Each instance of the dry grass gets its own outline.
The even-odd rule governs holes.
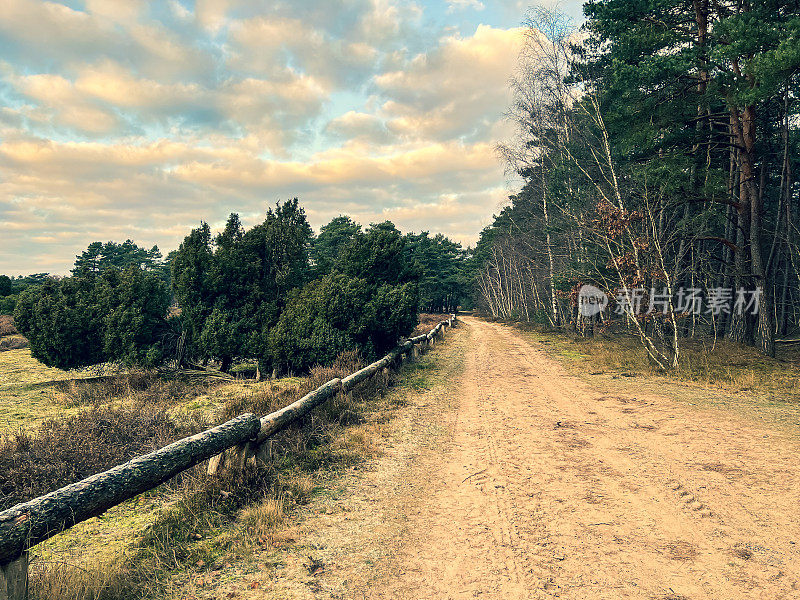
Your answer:
[[[426,334],[440,322],[445,319],[450,315],[446,315],[434,313],[421,313],[419,316],[419,322],[417,326],[409,336],[412,337],[426,333]]]
[[[0,502],[0,510],[7,508],[125,462],[138,455],[147,453],[201,429],[203,424],[197,423],[192,426],[177,423],[168,415],[165,407],[150,403],[138,403],[119,407],[106,407],[92,408],[66,418],[48,420],[33,431],[23,430],[0,438],[0,489],[3,493]]]
[[[237,520],[239,525],[247,534],[247,538],[251,543],[255,541],[266,543],[278,527],[285,522],[287,516],[285,510],[285,501],[283,495],[266,495],[241,511]]]
[[[208,479],[200,465],[166,489],[149,493],[153,503],[144,531],[124,545],[113,546],[106,554],[88,553],[89,561],[81,559],[81,552],[94,536],[71,536],[69,531],[38,547],[40,564],[32,570],[32,599],[123,600],[177,597],[180,591],[202,585],[226,565],[273,546],[296,508],[309,502],[315,491],[315,482],[321,473],[331,474],[351,466],[378,452],[375,436],[386,436],[386,425],[369,419],[376,398],[384,393],[378,381],[362,383],[352,396],[337,395],[307,418],[272,438],[272,462],[255,470]],[[217,421],[246,412],[264,414],[282,407],[334,377],[341,377],[361,367],[361,362],[355,354],[345,354],[329,367],[314,369],[308,378],[235,385],[240,394],[221,399],[215,410]],[[165,381],[130,382],[129,386],[142,388],[131,392],[115,379],[63,383],[58,390],[60,403],[80,405],[102,395],[107,398],[132,393],[142,398],[164,395]],[[125,530],[125,520],[135,513],[134,500],[111,518],[107,526]],[[101,417],[91,412],[112,409],[91,407],[82,413],[81,424]],[[176,427],[166,402],[162,402],[159,417]],[[112,461],[109,456],[95,459],[97,469]],[[130,435],[141,443],[155,444],[142,435]],[[67,426],[48,421],[47,429]],[[91,430],[68,435],[93,436]],[[165,443],[176,430],[160,437]],[[121,550],[128,559],[119,561]],[[144,403],[135,410],[142,415]],[[205,394],[196,398],[205,401]]]
[[[779,398],[788,402],[800,402],[800,353],[797,347],[779,345],[777,358],[766,357],[754,348],[724,340],[686,339],[680,340],[680,368],[665,374],[649,362],[638,338],[624,334],[605,334],[590,338],[582,338],[576,335],[546,331],[539,327],[526,324],[516,324],[526,337],[551,349],[553,353],[573,363],[576,368],[598,374],[613,373],[624,375],[648,375],[662,377],[672,381],[693,382],[732,392],[755,392]]]
[[[14,321],[12,316],[8,315],[0,315],[0,337],[11,335],[19,333],[18,332],[14,325]]]
[[[203,381],[168,379],[145,373],[135,373],[129,375],[55,382],[48,389],[51,404],[63,414],[59,418],[49,416],[39,423],[13,429],[0,437],[0,509],[22,502],[144,454],[206,427],[210,421],[203,412],[174,412],[173,407],[189,398],[208,393],[217,383]]]
[[[29,348],[29,343],[27,339],[20,336],[9,335],[0,339],[0,352],[12,350],[17,350]]]
[[[47,367],[33,358],[28,349],[18,349],[0,352],[0,434],[24,426],[32,426],[48,418],[64,414],[64,406],[55,400],[53,394],[54,385],[58,382],[70,379],[91,377],[91,373],[68,371]]]
[[[204,412],[213,415],[218,403],[214,401],[219,389],[228,384],[210,379],[157,377],[149,373],[135,372],[104,376],[96,376],[90,370],[68,371],[46,367],[31,357],[29,349],[0,352],[0,434],[13,432],[20,428],[33,429],[48,419],[74,415],[83,407],[123,403],[131,404],[150,400],[170,406],[185,404],[185,412],[198,413]],[[205,398],[208,402],[189,406],[199,398]]]
[[[30,568],[30,595],[31,599],[64,600],[103,600],[109,598],[133,598],[136,591],[129,577],[126,577],[126,567],[123,557],[118,557],[112,560],[79,566],[63,561],[35,561]]]

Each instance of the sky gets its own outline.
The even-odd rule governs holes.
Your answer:
[[[338,214],[347,214],[363,224],[391,220],[403,231],[439,231],[466,245],[473,244],[514,187],[494,147],[514,132],[503,116],[509,101],[508,85],[521,47],[527,2],[516,0],[440,0],[405,2],[390,0],[162,0],[81,0],[67,1],[1,0],[0,5],[0,273],[15,275],[39,272],[66,274],[75,258],[90,242],[131,239],[143,246],[157,245],[166,254],[203,220],[218,230],[231,212],[238,212],[247,227],[263,220],[267,206],[298,196],[315,231]],[[581,14],[580,1],[565,1],[560,6],[578,22]]]

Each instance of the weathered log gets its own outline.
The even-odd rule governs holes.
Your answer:
[[[247,466],[254,467],[260,462],[264,463],[268,461],[272,453],[270,437],[280,431],[330,398],[342,388],[341,381],[337,378],[330,381],[291,404],[260,419],[260,429],[254,439],[246,441],[213,458],[209,463],[208,472],[211,476],[217,473],[223,468],[231,470],[242,470]],[[269,443],[269,452],[263,448]]]
[[[0,565],[14,560],[29,548],[78,523],[98,515],[128,499],[153,488],[177,474],[226,449],[256,436],[260,426],[259,419],[251,414],[245,414],[213,428],[175,442],[158,450],[40,497],[15,506],[0,513]]]
[[[335,378],[293,403],[277,411],[262,417],[260,421],[261,425],[255,442],[258,446],[270,437],[330,398],[341,389],[341,379]]]
[[[342,389],[341,379],[336,378],[324,384],[293,403],[260,419],[260,429],[254,439],[248,440],[211,459],[208,466],[208,475],[216,475],[221,469],[232,470],[242,470],[246,466],[255,466],[259,460],[263,460],[262,446],[269,438],[332,397],[336,393]]]
[[[342,390],[348,391],[354,388],[359,383],[373,376],[378,371],[377,367],[373,365],[369,365],[350,375],[342,379]]]

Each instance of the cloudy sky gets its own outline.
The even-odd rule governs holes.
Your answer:
[[[185,234],[203,219],[219,228],[230,212],[238,212],[248,226],[261,220],[268,204],[298,196],[315,230],[337,214],[348,214],[365,224],[390,219],[402,229],[440,231],[465,244],[472,243],[508,194],[508,183],[493,147],[511,131],[501,118],[508,101],[507,85],[522,41],[519,28],[528,3],[515,0],[345,0],[194,0],[76,0],[72,1],[2,0],[0,4],[0,273],[67,272],[79,251],[93,240],[131,240],[167,251],[176,247]],[[568,12],[579,19],[579,1],[561,3]]]

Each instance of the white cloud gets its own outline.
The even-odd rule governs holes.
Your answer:
[[[139,18],[145,7],[145,2],[142,0],[86,0],[85,4],[87,12],[113,22],[123,24],[136,22]]]
[[[464,10],[466,9],[483,10],[486,6],[479,0],[448,0],[448,12],[453,12],[456,10]]]
[[[430,51],[413,57],[400,69],[382,74],[375,81],[387,99],[382,108],[389,119],[389,127],[402,135],[415,138],[484,134],[500,119],[508,104],[508,83],[523,41],[522,29],[499,29],[481,25],[470,37],[449,36],[441,40],[439,45]]]
[[[344,39],[335,37],[323,29],[297,18],[260,16],[231,22],[228,64],[231,68],[270,77],[284,70],[287,63],[296,71],[312,76],[329,87],[360,85],[372,74],[379,59],[379,50],[364,39]]]
[[[96,98],[118,108],[143,108],[161,110],[171,106],[184,106],[190,103],[203,92],[198,84],[165,84],[152,79],[134,77],[133,73],[122,68],[119,64],[106,61],[98,65],[81,68],[74,85],[77,92],[83,95]]]
[[[351,110],[333,119],[326,127],[327,131],[341,138],[363,143],[369,143],[386,144],[390,139],[390,134],[384,122],[375,115]]]
[[[206,0],[151,3],[140,0],[86,0],[83,10],[41,0],[3,0],[0,4],[0,95],[0,228],[5,235],[0,254],[0,272],[67,271],[73,256],[93,240],[130,239],[169,250],[201,219],[221,224],[229,212],[238,211],[249,225],[262,218],[266,205],[298,195],[316,227],[343,212],[365,223],[390,219],[403,229],[432,229],[470,244],[505,195],[503,170],[494,152],[495,143],[506,135],[502,114],[507,106],[506,86],[521,42],[520,31],[482,25],[470,29],[444,28],[428,19],[423,4],[385,0],[352,0],[335,8],[319,0]],[[450,7],[480,8],[475,0],[453,0]]]
[[[71,82],[59,75],[45,74],[18,76],[13,79],[18,90],[30,100],[36,101],[37,105],[24,107],[21,112],[35,121],[44,121],[51,120],[56,125],[78,130],[90,134],[100,135],[109,133],[119,126],[119,120],[113,113],[92,102],[77,91]]]
[[[84,63],[89,56],[103,56],[114,60],[135,63],[139,72],[151,76],[175,78],[199,73],[208,67],[207,59],[187,44],[161,23],[145,18],[143,9],[148,5],[137,1],[115,0],[111,3],[101,0],[88,3],[86,11],[76,10],[58,3],[34,0],[3,0],[0,4],[0,34],[7,60],[14,60],[46,69],[60,68],[69,69],[73,63]]]

